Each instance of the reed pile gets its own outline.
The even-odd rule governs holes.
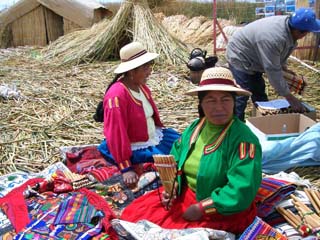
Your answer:
[[[0,49],[0,84],[15,85],[22,97],[21,99],[4,99],[0,97],[0,175],[9,173],[19,170],[30,172],[39,172],[54,163],[62,160],[59,147],[92,144],[99,144],[103,138],[103,125],[94,121],[92,117],[95,111],[96,106],[102,99],[107,86],[114,76],[113,71],[118,63],[112,62],[105,62],[85,64],[77,66],[64,66],[50,62],[42,61],[40,57],[41,48],[25,47],[12,49]],[[184,79],[186,73],[183,66],[155,65],[154,71],[149,78],[148,82],[160,112],[161,118],[165,126],[172,127],[181,132],[197,115],[196,102],[194,98],[183,96],[184,92],[193,86]],[[170,85],[166,80],[172,76],[176,76],[178,81]]]
[[[50,165],[62,160],[59,147],[93,144],[99,144],[103,137],[102,131],[103,127],[101,123],[96,123],[92,118],[97,104],[102,99],[106,87],[113,77],[113,72],[118,62],[104,62],[85,64],[74,66],[65,66],[41,59],[41,48],[29,47],[10,49],[0,49],[0,84],[15,85],[23,97],[17,100],[0,98],[0,175],[6,174],[19,170],[30,172],[40,172]],[[198,115],[197,110],[198,101],[196,97],[184,96],[185,92],[193,87],[191,83],[185,80],[187,73],[185,65],[172,66],[165,64],[156,64],[153,72],[149,78],[148,83],[160,112],[161,118],[165,126],[174,128],[181,133]],[[307,77],[309,86],[304,96],[305,101],[316,108],[318,121],[320,110],[320,84],[319,77],[302,67],[293,63],[291,67],[296,69],[298,73]],[[309,180],[314,185],[320,187],[319,167],[304,167],[289,170],[294,171],[302,177]],[[271,89],[268,85],[270,99],[276,98]],[[171,81],[172,76],[176,77],[177,81]],[[246,114],[250,114],[251,109],[248,107]],[[320,68],[318,63],[315,68]]]
[[[120,9],[111,21],[106,20],[93,26],[92,29],[80,31],[71,35],[67,35],[60,38],[51,44],[43,51],[44,59],[57,61],[61,64],[72,64],[87,63],[97,61],[104,61],[108,59],[114,59],[118,57],[119,48],[131,41],[139,41],[144,44],[149,51],[159,53],[160,55],[159,61],[173,64],[182,63],[188,56],[189,51],[183,43],[169,34],[153,15],[146,0],[126,0],[121,5]]]

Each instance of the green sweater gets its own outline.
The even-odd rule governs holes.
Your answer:
[[[196,183],[198,170],[199,168],[200,160],[199,156],[202,156],[202,154],[204,146],[209,144],[215,141],[220,134],[221,130],[225,127],[223,126],[218,126],[214,125],[207,121],[204,125],[196,142],[193,150],[185,162],[183,167],[183,171],[185,174],[188,186],[195,192],[196,190]]]
[[[254,199],[260,186],[262,177],[261,162],[262,153],[260,144],[257,138],[245,124],[235,116],[232,121],[226,126],[218,137],[211,143],[205,146],[202,154],[200,157],[199,169],[195,169],[197,178],[196,183],[196,195],[197,201],[202,202],[204,207],[205,213],[210,213],[214,207],[220,214],[228,215],[240,212],[248,208]],[[204,126],[205,120],[204,118],[195,121],[184,131],[180,139],[176,141],[171,151],[177,162],[179,173],[182,170],[186,161],[194,149],[195,145]],[[178,175],[179,191],[181,194],[182,184],[186,184],[184,173]]]

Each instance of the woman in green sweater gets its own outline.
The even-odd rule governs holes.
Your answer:
[[[246,125],[234,115],[235,100],[236,96],[250,95],[250,93],[237,85],[228,69],[220,67],[206,69],[203,74],[199,86],[187,92],[188,95],[198,95],[199,101],[199,117],[183,133],[180,139],[175,142],[171,152],[177,162],[178,172],[176,187],[172,191],[173,195],[162,190],[161,201],[159,201],[159,194],[156,190],[137,199],[125,209],[121,217],[124,220],[135,222],[142,219],[146,219],[165,228],[205,227],[228,231],[236,234],[242,232],[249,226],[256,216],[256,208],[254,199],[260,185],[262,176],[261,167],[261,147],[257,138]]]

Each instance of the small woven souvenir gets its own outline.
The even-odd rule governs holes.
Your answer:
[[[157,169],[158,170],[160,179],[164,188],[167,193],[171,193],[175,180],[177,172],[177,168],[175,158],[171,155],[153,155],[154,162]]]

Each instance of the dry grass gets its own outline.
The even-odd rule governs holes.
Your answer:
[[[60,161],[59,147],[87,144],[99,143],[103,137],[102,132],[102,124],[94,122],[92,117],[98,102],[102,99],[106,86],[113,77],[113,69],[118,62],[109,62],[86,64],[75,67],[58,65],[43,61],[38,59],[40,49],[18,48],[10,51],[2,50],[6,57],[0,60],[0,85],[6,84],[15,85],[24,97],[20,100],[10,100],[1,99],[0,126],[0,174],[8,173],[18,169],[29,171],[41,169],[55,162]],[[174,88],[167,87],[166,80],[170,74],[177,75],[179,68],[161,66],[161,73],[156,68],[154,73],[151,77],[150,84],[154,91],[154,95],[159,106],[165,124],[175,127],[180,130],[186,126],[189,120],[194,118],[196,113],[192,106],[192,99],[184,98],[183,93],[184,89],[189,86],[188,82],[182,80],[181,73],[179,85]],[[181,116],[175,117],[179,112]]]
[[[41,49],[31,48],[19,48],[8,50],[0,50],[0,85],[7,84],[15,84],[25,98],[20,100],[0,99],[0,175],[18,170],[31,171],[39,171],[51,164],[61,160],[59,147],[99,143],[103,137],[102,132],[102,124],[94,122],[92,115],[94,114],[97,103],[102,99],[106,86],[113,77],[113,71],[118,62],[106,62],[85,64],[74,67],[58,65],[53,63],[43,61],[38,57]],[[181,132],[191,121],[197,117],[197,99],[183,95],[186,90],[192,87],[185,79],[187,74],[185,65],[179,65],[174,67],[164,64],[156,67],[148,83],[152,90],[163,121],[166,126],[174,128]],[[318,122],[320,109],[319,102],[320,83],[319,76],[292,62],[291,67],[295,68],[298,72],[303,73],[309,78],[310,87],[305,96],[305,101],[316,107],[318,114]],[[318,167],[312,168],[300,168],[295,172],[302,174],[320,187]],[[178,80],[175,84],[169,85],[167,79],[171,76],[175,76]],[[270,97],[276,98],[270,87],[268,88]],[[246,112],[250,115],[250,107]]]

